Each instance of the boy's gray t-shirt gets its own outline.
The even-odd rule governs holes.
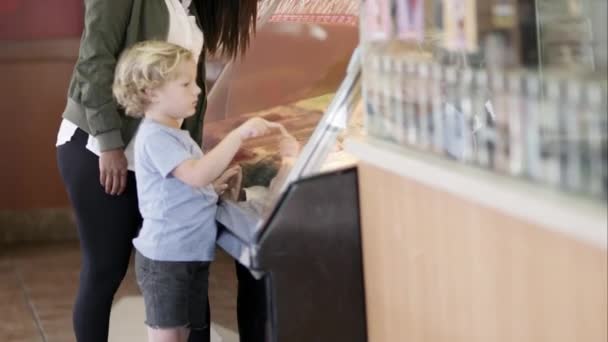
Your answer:
[[[150,259],[164,261],[213,261],[217,229],[215,218],[216,214],[218,197],[211,185],[201,188],[195,188],[182,182],[172,175],[172,171],[183,162],[189,159],[200,159],[204,154],[187,131],[169,127],[144,118],[139,128],[135,143],[135,169],[139,206],[143,219],[143,225],[139,234],[133,241],[134,246],[141,254]]]

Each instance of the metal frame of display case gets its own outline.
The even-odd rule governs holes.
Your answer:
[[[356,48],[350,60],[345,79],[342,83],[327,111],[320,121],[312,136],[300,155],[282,188],[283,192],[293,181],[318,173],[322,164],[326,159],[338,136],[346,127],[349,117],[352,112],[352,106],[360,99],[361,93],[360,89],[361,85],[361,59],[360,48]]]

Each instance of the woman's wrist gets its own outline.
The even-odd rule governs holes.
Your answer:
[[[296,160],[296,157],[292,156],[286,157],[288,156],[283,156],[282,159],[281,163],[284,165],[286,165],[290,166],[294,164]]]

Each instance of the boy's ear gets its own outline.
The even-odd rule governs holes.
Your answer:
[[[149,102],[153,103],[157,102],[158,97],[158,93],[156,90],[156,89],[147,88],[143,90],[146,97],[147,97]]]

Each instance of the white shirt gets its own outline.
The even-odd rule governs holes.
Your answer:
[[[195,57],[195,62],[197,62],[202,50],[204,41],[203,34],[196,22],[196,18],[189,13],[189,8],[192,0],[165,0],[169,16],[169,27],[167,41],[174,44],[179,45],[190,50]],[[68,120],[63,119],[60,126],[57,137],[56,146],[60,146],[70,141],[78,128],[75,124]],[[125,149],[125,153],[128,163],[128,169],[134,172],[134,143],[137,132]],[[90,151],[99,156],[100,152],[99,143],[95,137],[89,136],[86,147]]]

